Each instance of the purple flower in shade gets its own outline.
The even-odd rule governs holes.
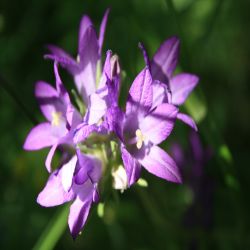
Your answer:
[[[68,220],[69,228],[74,239],[82,229],[86,222],[91,206],[93,202],[98,202],[99,196],[97,188],[101,175],[102,170],[100,161],[92,156],[82,154],[78,149],[75,155],[59,169],[52,172],[44,188],[38,196],[37,201],[39,204],[45,207],[53,207],[68,202],[73,201],[72,206],[71,204]]]
[[[192,130],[189,136],[189,143],[187,151],[183,149],[180,144],[175,142],[170,148],[171,154],[179,166],[185,183],[189,185],[191,190],[193,194],[193,202],[184,215],[184,221],[185,225],[189,228],[193,228],[202,227],[206,229],[210,229],[213,221],[213,196],[215,188],[215,184],[213,179],[207,173],[206,175],[205,167],[208,162],[212,157],[213,153],[210,147],[204,148],[197,133]],[[198,244],[198,241],[194,235],[192,241],[192,245]]]
[[[196,75],[187,73],[182,73],[172,76],[178,62],[180,42],[177,37],[171,37],[162,44],[153,57],[150,63],[151,65],[151,71],[154,82],[153,81],[154,88],[155,98],[154,100],[157,104],[162,101],[167,101],[172,104],[178,106],[182,105],[198,83],[199,79]],[[176,118],[182,121],[197,131],[197,127],[195,123],[191,117],[185,114],[179,112]]]
[[[188,152],[184,151],[180,144],[176,143],[174,143],[171,147],[171,154],[179,166],[183,176],[186,176],[192,185],[199,181],[201,177],[204,173],[204,166],[209,160],[212,156],[212,153],[211,148],[208,148],[204,149],[200,140],[199,136],[196,132],[192,131],[191,131],[189,135],[189,143]]]
[[[107,51],[106,59],[104,65],[102,74],[98,88],[94,93],[90,95],[89,102],[88,111],[85,118],[86,122],[91,125],[96,123],[103,117],[104,117],[108,109],[115,106],[118,106],[118,99],[120,87],[120,68],[117,55],[112,55],[111,50]]]
[[[181,182],[181,177],[177,166],[173,159],[163,150],[157,146],[159,144],[169,136],[174,126],[176,116],[178,112],[178,108],[173,105],[166,103],[159,104],[152,110],[153,96],[153,90],[152,79],[149,68],[145,67],[136,77],[129,91],[129,94],[126,106],[126,112],[120,123],[122,133],[121,134],[121,153],[128,179],[128,185],[130,186],[138,180],[142,166],[151,173],[166,180],[179,183]]]
[[[72,105],[68,94],[66,90],[63,85],[58,72],[58,67],[56,61],[54,64],[54,70],[56,81],[56,89],[47,83],[40,81],[36,84],[35,91],[35,95],[38,100],[41,110],[47,121],[39,124],[32,129],[28,135],[23,146],[25,150],[38,150],[47,147],[52,147],[47,157],[45,165],[50,173],[51,169],[51,161],[55,151],[59,144],[73,144],[73,132],[76,126],[80,123],[81,119],[80,115],[76,109]]]
[[[83,98],[86,104],[88,104],[89,98],[90,95],[95,92],[97,84],[96,82],[98,63],[101,59],[101,54],[107,21],[109,13],[109,9],[105,12],[100,28],[99,36],[98,38],[91,20],[87,15],[83,16],[80,23],[78,43],[78,52],[76,60],[67,53],[58,47],[51,45],[47,47],[53,55],[46,55],[46,57],[53,59],[59,62],[60,65],[68,70],[68,71],[74,78],[75,83],[78,91]]]
[[[94,132],[99,133],[106,134],[115,130],[114,127],[117,127],[117,117],[119,109],[118,106],[118,99],[120,87],[120,68],[117,55],[112,56],[112,52],[108,50],[99,86],[97,90],[89,96],[88,108],[82,123],[77,127],[75,132],[74,141],[76,143],[84,141],[90,134]]]

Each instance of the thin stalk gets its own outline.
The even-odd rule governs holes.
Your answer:
[[[59,210],[52,219],[38,240],[33,249],[34,250],[52,250],[64,232],[67,226],[67,218],[69,207],[69,205],[65,205],[65,206],[59,209]]]

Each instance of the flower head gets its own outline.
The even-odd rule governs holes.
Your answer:
[[[101,187],[101,191],[109,193],[111,189],[104,186],[111,185],[110,176],[113,176],[113,188],[123,191],[138,181],[142,168],[159,177],[172,182],[181,183],[181,176],[174,160],[159,146],[172,132],[176,119],[180,119],[195,129],[197,128],[192,118],[179,112],[178,106],[183,104],[189,94],[198,83],[198,78],[194,75],[185,73],[173,76],[178,59],[179,47],[179,40],[174,37],[164,42],[151,61],[149,58],[144,47],[140,44],[147,65],[135,78],[130,88],[126,104],[125,113],[118,105],[121,81],[119,60],[117,55],[108,50],[104,64],[101,64],[101,53],[109,10],[107,10],[103,18],[98,37],[89,16],[84,15],[80,23],[77,58],[75,59],[61,49],[55,46],[49,46],[50,54],[45,56],[54,61],[54,70],[56,81],[56,88],[44,82],[37,82],[35,94],[41,109],[47,121],[36,126],[29,133],[24,144],[25,150],[36,150],[46,147],[51,147],[45,163],[48,170],[51,174],[44,188],[38,196],[37,201],[41,206],[50,207],[60,205],[67,202],[72,202],[68,219],[69,228],[74,239],[85,225],[92,204],[99,201],[98,187]],[[59,75],[58,65],[64,67],[72,75],[81,99],[74,92],[80,113],[73,105]],[[53,172],[51,169],[51,161],[56,150],[59,145],[63,146],[61,162]],[[142,186],[148,185],[146,181],[141,181]]]
[[[174,36],[166,40],[159,48],[153,57],[153,58],[149,63],[149,59],[146,60],[150,66],[153,80],[154,89],[154,93],[155,97],[153,102],[153,106],[166,101],[174,105],[178,106],[182,105],[198,83],[199,79],[196,75],[188,73],[182,73],[175,75],[173,75],[177,65],[179,56],[180,42],[178,38]],[[197,131],[197,127],[195,123],[191,117],[185,114],[179,112],[176,118],[182,121]],[[147,57],[146,52],[143,53],[146,54],[146,59]]]
[[[119,95],[120,87],[120,68],[117,55],[112,55],[112,51],[108,51],[107,53],[105,62],[99,86],[97,90],[89,96],[89,102],[87,111],[82,123],[76,128],[74,139],[75,143],[83,142],[90,134],[94,132],[99,133],[106,134],[113,131],[119,117],[118,99]]]
[[[129,91],[129,96],[127,101],[126,110],[122,124],[122,131],[121,152],[123,161],[128,177],[128,185],[130,186],[138,180],[142,166],[151,173],[164,179],[175,182],[181,182],[181,178],[177,167],[174,161],[167,153],[157,146],[168,137],[173,129],[178,110],[175,106],[167,103],[163,103],[152,109],[153,93],[152,78],[148,67],[145,67],[139,74],[134,81]]]
[[[78,91],[84,100],[85,104],[88,104],[89,98],[90,95],[95,92],[98,81],[97,83],[98,66],[100,65],[102,46],[103,44],[106,26],[109,13],[109,8],[105,13],[100,27],[99,38],[97,35],[91,19],[85,14],[82,18],[80,24],[78,40],[78,51],[76,59],[72,57],[67,53],[60,48],[53,45],[47,46],[51,53],[50,55],[46,55],[46,57],[58,61],[60,65],[67,69],[73,77]]]
[[[74,239],[78,235],[86,222],[91,206],[93,202],[98,202],[99,197],[97,188],[101,175],[101,162],[92,156],[83,154],[78,150],[76,155],[75,155],[59,169],[51,173],[51,174],[45,187],[38,196],[37,201],[41,206],[50,207],[60,205],[67,202],[73,201],[70,210],[68,222],[71,233]]]
[[[27,150],[38,150],[47,147],[52,147],[48,155],[46,162],[46,166],[49,172],[51,171],[51,161],[54,153],[59,144],[73,144],[73,139],[72,135],[74,129],[81,120],[80,114],[78,112],[73,106],[70,101],[69,95],[63,85],[58,72],[57,64],[55,61],[54,66],[54,71],[56,79],[56,89],[47,83],[41,81],[36,84],[35,93],[37,99],[41,110],[47,121],[39,124],[32,129],[28,135],[26,139],[23,147]]]

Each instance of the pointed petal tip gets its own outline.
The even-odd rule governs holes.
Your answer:
[[[172,36],[167,40],[172,40],[178,42],[180,42],[180,39],[178,35],[174,35]]]
[[[58,47],[52,44],[45,44],[44,47],[45,50],[47,51],[45,55],[49,54],[47,53],[52,53],[53,55],[54,49],[55,51]],[[44,57],[45,59],[45,56]]]
[[[195,86],[199,83],[200,79],[197,75],[193,74],[193,76],[195,80],[194,79],[195,85]]]
[[[200,79],[199,76],[198,76],[195,74],[184,72],[182,72],[178,75],[182,75],[188,77],[190,82],[192,82],[193,87],[194,86],[193,88],[198,84]]]
[[[182,183],[180,171],[173,158],[164,151],[164,150],[157,146],[153,146],[150,150],[149,154],[142,159],[140,159],[140,162],[146,170],[156,176],[168,181],[176,183]]]
[[[176,175],[176,179],[168,180],[170,181],[177,184],[182,184],[183,183],[182,178],[179,172],[178,178]],[[178,166],[177,167],[179,170]]]
[[[50,54],[46,54],[42,57],[46,60],[56,60],[56,57]]]
[[[53,52],[54,49],[58,47],[52,44],[46,44],[44,47],[51,52]]]
[[[196,124],[195,124],[194,128],[193,128],[195,132],[199,133],[198,132],[198,128]]]
[[[112,7],[109,7],[105,10],[104,15],[104,16],[108,16],[110,14],[111,8]]]
[[[142,42],[139,41],[138,43],[138,47],[141,49],[144,47]]]
[[[72,234],[73,239],[77,239],[76,238],[83,229],[86,223],[89,213],[91,206],[92,201],[86,201],[84,202],[79,199],[79,196],[73,203],[70,207],[70,210],[68,218],[68,225],[70,230],[71,236]]]
[[[195,122],[192,117],[186,114],[182,113],[178,113],[177,115],[177,119],[178,119],[190,127],[196,132],[198,132],[198,128]]]
[[[29,150],[31,151],[35,150],[39,150],[43,148],[49,147],[53,145],[57,139],[55,138],[51,132],[51,127],[50,123],[46,122],[45,122],[37,125],[31,129],[26,138],[23,146],[25,150]]]
[[[33,151],[29,146],[27,142],[27,137],[26,139],[22,147],[23,147],[24,150],[29,151]]]
[[[128,188],[129,188],[135,184],[138,180],[139,178],[138,176],[138,179],[134,179],[130,178],[127,184]]]
[[[173,47],[171,46],[176,46],[177,52],[178,54],[179,50],[180,44],[180,39],[177,35],[173,35],[175,36],[172,36],[166,39],[161,45],[162,46],[169,46]]]
[[[47,207],[44,205],[42,200],[43,200],[41,196],[41,194],[40,192],[36,199],[36,201],[40,206]]]
[[[54,205],[49,205],[48,201],[47,203],[46,200],[46,196],[45,198],[42,190],[38,195],[36,199],[36,201],[40,206],[45,207],[52,207],[56,205],[52,204]]]
[[[76,242],[76,239],[77,235],[72,232],[70,232],[71,236],[74,242],[75,240]]]
[[[73,229],[69,228],[71,237],[72,237],[73,241],[76,241],[77,237],[81,235],[82,233],[82,231],[79,231],[79,232]]]
[[[42,206],[40,196],[40,194],[39,194],[36,199],[36,202],[40,205]]]
[[[147,69],[150,71],[151,74],[151,65],[149,57],[146,49],[143,43],[141,41],[140,43],[139,41],[138,46],[142,52]]]
[[[110,49],[108,49],[106,53],[107,58],[109,55],[111,58],[112,54],[112,50]]]
[[[46,60],[49,60],[54,62],[52,63],[57,62],[63,63],[67,64],[67,61],[63,58],[59,58],[58,56],[50,54],[46,54],[42,56],[44,57],[43,58]]]

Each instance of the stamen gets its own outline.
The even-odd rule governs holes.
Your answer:
[[[77,63],[80,63],[80,55],[78,54],[76,58]]]
[[[137,140],[136,145],[139,150],[142,146],[145,139],[145,137],[142,133],[140,129],[137,129],[135,135],[136,133],[136,138]]]
[[[58,126],[60,123],[61,118],[62,114],[61,112],[52,112],[52,121],[51,122],[52,126]]]

